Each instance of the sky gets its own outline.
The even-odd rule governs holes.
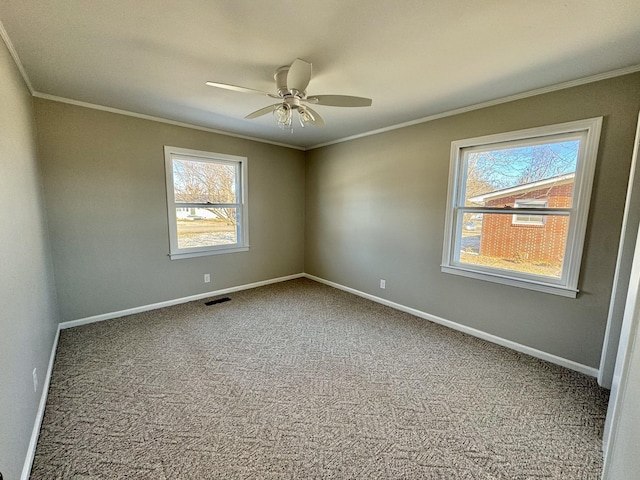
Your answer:
[[[580,139],[573,139],[541,144],[483,151],[469,151],[465,157],[468,183],[475,178],[487,184],[486,191],[494,191],[573,172],[575,172],[580,144]]]

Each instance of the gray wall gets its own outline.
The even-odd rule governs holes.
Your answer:
[[[637,115],[640,104],[640,74],[634,74],[511,102],[314,150],[307,152],[306,195],[305,272],[368,293],[592,367],[598,368],[614,271]],[[576,300],[447,274],[440,273],[451,141],[455,140],[586,118],[605,116],[579,285],[581,292]],[[386,290],[378,289],[380,278],[387,279]]]
[[[62,320],[73,320],[303,272],[304,196],[304,152],[257,142],[41,99],[34,100],[57,286]],[[250,251],[230,254],[175,260],[169,260],[169,252],[163,145],[244,156],[249,158],[248,180]],[[211,283],[204,284],[204,273],[211,273]]]
[[[47,232],[42,197],[41,182],[37,166],[37,151],[31,97],[4,43],[0,41],[0,446],[0,470],[6,479],[19,479],[35,420],[58,322],[50,253],[48,249]],[[36,367],[40,383],[34,394],[32,371]]]

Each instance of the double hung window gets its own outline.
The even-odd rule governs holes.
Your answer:
[[[585,120],[452,142],[449,181],[449,187],[442,267],[443,272],[573,297],[577,294],[579,273],[602,118]]]
[[[249,250],[246,189],[247,179],[247,158],[165,146],[165,165],[169,229],[170,257],[174,259],[234,252]]]

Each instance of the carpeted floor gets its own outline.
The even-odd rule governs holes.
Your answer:
[[[306,279],[301,279],[231,294],[229,302],[208,306],[199,301],[62,331],[44,419],[32,472],[32,479],[456,479],[598,479],[601,471],[601,439],[608,394],[593,379]]]

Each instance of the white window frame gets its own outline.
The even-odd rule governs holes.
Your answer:
[[[545,216],[535,215],[541,219],[534,221],[528,220],[524,220],[518,217],[526,216],[530,218],[534,215],[529,214],[515,213],[514,212],[512,220],[512,225],[533,226],[545,226]],[[519,199],[515,200],[514,209],[521,209],[529,206],[533,208],[548,208],[548,200],[532,199]]]
[[[165,158],[165,169],[170,251],[169,255],[171,259],[179,259],[247,251],[249,250],[248,209],[247,187],[248,183],[248,159],[244,157],[182,148],[170,146],[164,146]],[[237,165],[238,176],[236,186],[237,199],[238,203],[230,204],[196,204],[176,203],[174,189],[173,164],[174,159],[180,159],[204,162],[231,164]],[[225,245],[185,248],[178,248],[176,208],[200,208],[204,206],[210,208],[234,206],[239,217],[237,235],[238,233],[237,243]]]
[[[587,224],[592,187],[602,124],[602,116],[577,121],[461,140],[452,142],[451,150],[447,204],[441,272],[574,298],[577,296],[579,275]],[[465,175],[464,166],[464,153],[474,148],[484,150],[548,143],[552,136],[573,136],[581,139],[573,187],[572,204],[569,208],[521,209],[523,214],[538,215],[542,213],[566,215],[569,219],[567,241],[561,277],[556,279],[543,276],[503,270],[460,262],[460,244],[463,213],[486,214],[514,214],[513,209],[493,207],[465,207],[464,202]]]

